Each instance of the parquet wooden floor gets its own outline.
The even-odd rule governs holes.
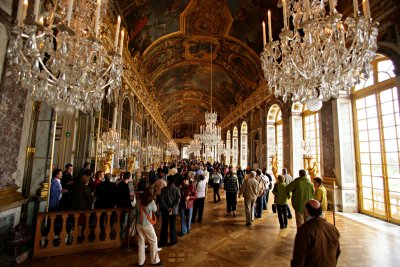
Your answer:
[[[245,218],[242,197],[238,203],[237,217],[226,217],[226,208],[224,192],[221,193],[222,201],[214,204],[212,200],[212,194],[208,194],[202,224],[194,223],[190,233],[179,239],[175,246],[163,248],[159,257],[166,262],[164,266],[197,267],[240,266],[244,267],[257,266],[290,266],[294,239],[296,232],[295,219],[289,220],[289,228],[281,230],[276,216],[269,209],[262,219],[257,219],[252,227],[245,227]],[[365,267],[374,266],[400,266],[400,237],[379,231],[339,215],[335,215],[336,225],[341,234],[341,245],[342,253],[339,259],[338,266],[361,266]],[[54,257],[37,260],[29,260],[20,266],[41,267],[51,266],[64,267],[92,267],[137,266],[137,251],[122,248],[103,251]],[[328,213],[327,220],[333,221],[332,213]],[[159,234],[159,225],[157,225],[157,234]],[[209,188],[209,193],[213,192]]]

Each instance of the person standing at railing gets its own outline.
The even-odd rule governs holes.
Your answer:
[[[62,170],[60,169],[55,169],[52,174],[52,177],[50,190],[49,209],[50,210],[54,210],[58,209],[60,200],[61,200],[62,194],[61,177],[62,179]]]
[[[123,181],[120,182],[116,187],[115,194],[116,198],[115,200],[117,209],[118,208],[132,208],[130,193],[130,191],[128,183],[130,182],[131,178],[131,173],[129,172],[125,172],[123,176]],[[121,238],[125,238],[125,227],[127,226],[128,218],[128,212],[122,212],[120,221],[121,223]]]
[[[160,260],[158,252],[157,236],[154,229],[153,224],[155,224],[155,216],[153,216],[157,210],[156,205],[154,201],[154,197],[149,188],[146,188],[140,196],[139,200],[136,204],[135,209],[135,213],[138,214],[136,223],[137,227],[138,239],[138,266],[144,266],[145,261],[146,257],[145,252],[145,241],[149,242],[150,250],[150,265],[162,265],[163,261]]]

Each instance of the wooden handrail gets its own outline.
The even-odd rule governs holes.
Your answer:
[[[42,212],[38,214],[36,228],[33,258],[40,258],[95,250],[120,247],[123,239],[127,238],[127,234],[121,232],[121,223],[123,223],[123,216],[130,216],[131,209],[121,208],[109,208],[107,209],[100,209],[77,211],[60,211]],[[127,220],[127,224],[125,229],[129,229],[129,224],[131,220]]]

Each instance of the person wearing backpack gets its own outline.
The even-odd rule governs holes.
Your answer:
[[[263,205],[264,198],[266,197],[266,193],[268,189],[269,182],[266,176],[262,174],[261,170],[257,168],[256,173],[256,178],[255,178],[259,183],[258,196],[256,201],[256,205],[254,210],[254,214],[255,218],[260,218],[262,217]]]

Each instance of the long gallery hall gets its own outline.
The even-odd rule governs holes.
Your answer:
[[[0,0],[0,266],[142,266],[155,265],[178,266],[290,266],[296,267],[373,266],[400,266],[400,74],[400,0]]]
[[[165,262],[165,266],[211,267],[226,266],[251,267],[260,266],[290,266],[293,249],[293,243],[296,232],[296,224],[294,219],[290,220],[288,228],[279,230],[277,215],[272,213],[270,206],[267,212],[261,219],[257,219],[252,227],[246,227],[243,206],[243,198],[239,199],[237,217],[226,216],[225,198],[223,192],[221,202],[214,203],[212,197],[212,190],[209,189],[205,206],[203,221],[199,223],[194,223],[189,234],[178,238],[177,245],[161,248],[160,257]],[[397,252],[400,242],[400,230],[394,226],[374,219],[372,223],[366,216],[354,220],[337,213],[335,215],[336,226],[340,232],[341,253],[337,266],[400,266],[400,256]],[[136,266],[137,260],[137,248],[132,239],[131,249],[128,249],[127,242],[119,248],[33,260],[21,264],[21,266],[38,267],[56,266],[63,267],[74,267],[85,266],[89,267],[112,266]],[[333,212],[327,212],[326,216],[327,220],[333,223]],[[161,219],[156,225],[156,231],[159,235]],[[270,196],[270,201],[274,200]]]

